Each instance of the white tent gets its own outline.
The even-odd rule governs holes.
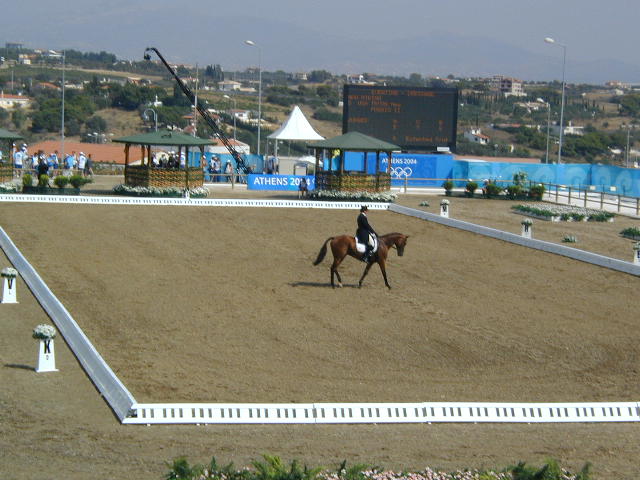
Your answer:
[[[275,143],[274,151],[277,158],[278,140],[308,141],[321,140],[325,138],[315,131],[306,118],[300,108],[296,105],[285,122],[274,132],[268,136],[269,139],[273,139]]]

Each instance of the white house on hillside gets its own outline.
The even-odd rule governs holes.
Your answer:
[[[584,126],[576,126],[572,125],[572,122],[569,122],[567,126],[566,124],[563,129],[563,135],[571,135],[584,136]],[[558,136],[560,132],[560,128],[557,124],[551,126],[551,130],[552,134]]]
[[[6,94],[2,91],[0,91],[0,107],[6,110],[10,110],[16,108],[27,108],[32,100],[28,97],[21,95],[16,95]]]
[[[480,128],[472,128],[469,130],[465,131],[463,135],[465,139],[469,140],[471,142],[483,145],[487,145],[490,139],[490,138],[482,133]]]
[[[219,90],[229,92],[227,91],[232,91],[239,90],[241,87],[241,83],[236,81],[228,80],[224,81],[218,82],[218,86]]]

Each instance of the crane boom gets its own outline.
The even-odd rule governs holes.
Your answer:
[[[232,156],[235,159],[238,171],[246,174],[251,172],[241,155],[237,152],[222,129],[216,123],[209,114],[197,101],[195,94],[187,87],[174,70],[155,47],[149,47],[145,49],[144,60],[150,60],[150,56],[147,52],[151,51],[155,52],[158,57],[173,77],[182,91],[196,108],[202,117],[213,131],[215,135],[219,138]]]

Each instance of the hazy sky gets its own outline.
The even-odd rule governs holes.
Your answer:
[[[397,0],[393,1],[369,0],[288,0],[217,2],[210,0],[192,0],[185,2],[170,0],[115,0],[47,2],[43,0],[23,0],[4,3],[1,42],[19,41],[34,49],[43,46],[97,51],[104,50],[125,58],[139,57],[140,45],[160,45],[170,28],[180,33],[183,43],[193,37],[194,45],[205,38],[222,50],[235,51],[232,68],[253,63],[252,53],[245,48],[234,49],[247,37],[263,43],[275,35],[281,36],[289,23],[302,31],[325,32],[353,41],[408,38],[420,34],[447,32],[468,37],[485,37],[547,57],[561,57],[562,49],[543,43],[544,37],[549,36],[566,45],[568,59],[575,61],[610,59],[640,66],[637,41],[640,22],[640,6],[636,0],[488,0],[484,2],[473,0]],[[262,52],[264,63],[278,65],[287,54],[288,44],[278,49],[270,48]],[[202,58],[203,51],[183,49],[185,58],[177,59],[187,62],[219,63]],[[218,31],[228,31],[232,23],[237,39],[217,35]],[[308,51],[309,57],[330,55],[332,52]],[[191,18],[197,21],[199,31],[190,30]],[[139,46],[134,39],[137,28],[141,30]]]

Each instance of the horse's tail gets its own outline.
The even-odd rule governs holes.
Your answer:
[[[327,243],[335,238],[333,237],[329,237],[324,243],[320,250],[316,259],[313,263],[314,267],[315,266],[321,263],[325,257],[327,252]]]

